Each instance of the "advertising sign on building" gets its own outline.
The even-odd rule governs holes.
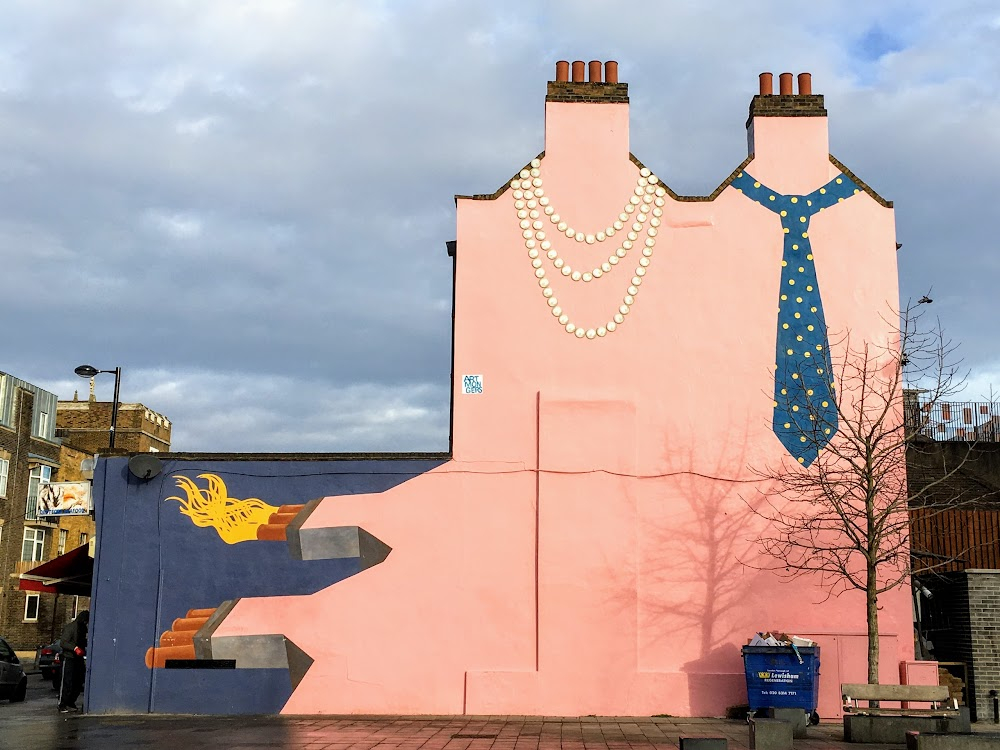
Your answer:
[[[37,516],[45,516],[84,515],[89,514],[92,508],[91,487],[90,482],[84,481],[77,482],[67,482],[45,483],[40,485],[37,504]]]

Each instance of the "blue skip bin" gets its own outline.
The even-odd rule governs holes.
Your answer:
[[[789,646],[743,646],[742,651],[744,662],[750,711],[756,711],[768,708],[798,708],[814,715],[818,704],[820,657],[820,647],[795,647]]]

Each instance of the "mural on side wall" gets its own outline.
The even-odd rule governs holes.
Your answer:
[[[106,459],[98,520],[104,530],[97,555],[89,709],[101,712],[256,713],[709,714],[747,700],[739,647],[752,632],[776,627],[815,638],[825,650],[820,714],[832,718],[840,708],[837,683],[863,679],[864,610],[844,598],[775,611],[789,584],[735,560],[747,522],[740,490],[759,481],[748,465],[787,459],[807,470],[837,433],[836,348],[827,324],[871,338],[884,334],[883,303],[898,297],[892,207],[829,155],[822,96],[761,91],[749,108],[750,156],[709,196],[680,196],[628,151],[628,89],[608,62],[606,80],[569,81],[563,68],[546,95],[545,149],[490,195],[458,196],[453,365],[453,451],[445,456],[384,455],[305,459],[169,457],[162,479],[137,483],[114,458]],[[909,595],[890,591],[880,601],[887,632],[883,652],[911,659]],[[822,591],[818,581],[796,581],[796,597]]]

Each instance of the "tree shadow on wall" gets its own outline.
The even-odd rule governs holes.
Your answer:
[[[746,638],[744,619],[734,615],[744,605],[761,572],[745,567],[741,561],[755,548],[754,528],[759,522],[754,509],[744,498],[746,488],[761,481],[747,470],[750,428],[746,425],[732,430],[706,447],[688,443],[682,451],[667,445],[664,449],[666,472],[675,476],[661,500],[677,508],[677,512],[651,517],[645,543],[648,586],[660,594],[643,603],[641,626],[649,650],[670,649],[669,643],[685,644],[684,653],[697,653],[697,658],[684,663],[680,669],[688,674],[690,710],[694,716],[718,712],[720,698],[733,692],[733,674],[744,671],[738,644]],[[715,457],[710,468],[706,468],[706,457]],[[755,502],[762,502],[761,492],[754,494]]]

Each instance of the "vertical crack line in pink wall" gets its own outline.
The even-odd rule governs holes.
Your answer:
[[[536,458],[535,475],[536,479],[535,496],[535,528],[534,561],[534,577],[535,641],[535,671],[538,672],[540,668],[539,641],[540,636],[539,613],[539,555],[540,533],[540,479],[541,475],[540,464],[540,390],[536,395]]]

